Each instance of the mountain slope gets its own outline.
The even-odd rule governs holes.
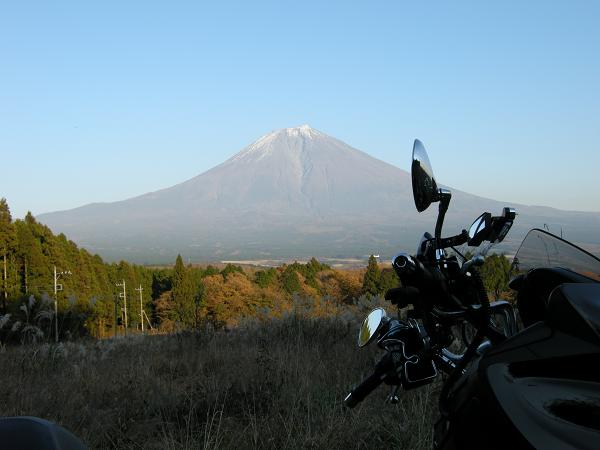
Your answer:
[[[304,126],[270,132],[221,164],[191,179],[172,187],[115,203],[92,204],[71,210],[40,215],[39,220],[47,224],[56,232],[63,232],[73,240],[109,259],[124,258],[140,262],[162,262],[180,253],[197,260],[318,256],[323,257],[348,257],[374,253],[388,255],[401,248],[412,250],[420,234],[434,225],[436,206],[420,216],[414,208],[409,174],[308,126]],[[598,243],[594,230],[600,229],[600,214],[563,212],[549,208],[519,207],[519,231],[523,233],[525,226],[562,223],[585,241]],[[448,216],[447,233],[458,232],[483,211],[499,212],[505,204],[455,191]]]

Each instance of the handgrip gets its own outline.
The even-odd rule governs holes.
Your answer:
[[[359,385],[348,394],[344,400],[344,404],[349,408],[353,408],[371,393],[374,389],[380,385],[383,380],[386,374],[381,374],[376,371],[371,375],[362,381],[360,385]]]
[[[392,365],[390,354],[386,353],[382,358],[375,366],[374,372],[349,393],[344,400],[344,404],[349,408],[353,408],[371,393],[374,389],[378,387],[386,377],[389,369]]]
[[[405,287],[392,288],[386,291],[384,299],[401,308],[404,308],[410,304],[414,304],[418,301],[419,295],[419,291],[417,288],[409,286]]]

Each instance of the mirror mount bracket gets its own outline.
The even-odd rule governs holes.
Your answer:
[[[450,191],[446,189],[438,189],[437,200],[440,202],[438,215],[435,230],[436,247],[438,248],[441,243],[441,233],[445,215],[448,209],[450,201],[452,196]]]

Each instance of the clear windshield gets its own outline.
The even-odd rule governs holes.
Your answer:
[[[558,237],[539,229],[531,229],[523,241],[514,259],[515,268],[520,271],[526,271],[533,268],[544,267],[550,268],[558,267],[570,270],[600,282],[600,260],[584,250]]]

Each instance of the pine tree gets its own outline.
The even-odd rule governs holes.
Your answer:
[[[0,198],[0,256],[2,259],[2,309],[6,313],[9,286],[8,283],[8,260],[9,252],[14,248],[16,241],[16,235],[9,207],[5,198]]]
[[[379,292],[379,287],[381,275],[381,272],[375,257],[372,254],[369,258],[367,269],[364,276],[363,280],[362,291],[364,294],[377,295]]]
[[[172,296],[179,323],[185,326],[192,326],[195,322],[195,314],[196,306],[194,297],[196,293],[188,270],[184,265],[180,254],[176,259],[174,270]]]
[[[235,272],[239,273],[244,274],[244,272],[241,266],[235,265],[228,263],[225,268],[221,271],[221,273],[226,280],[228,275]]]
[[[300,292],[301,286],[296,270],[294,270],[293,265],[289,265],[291,266],[287,266],[282,275],[282,285],[285,291],[290,294]]]
[[[509,291],[508,284],[510,280],[511,264],[506,256],[499,254],[492,254],[487,256],[484,265],[478,270],[483,280],[485,288],[489,293],[493,293],[495,299],[499,299],[503,292]]]
[[[15,225],[18,244],[17,247],[17,255],[20,263],[23,289],[25,295],[29,294],[31,282],[31,275],[37,267],[43,265],[43,256],[40,242],[34,236],[30,226],[26,221],[16,220]]]
[[[399,283],[399,280],[395,273],[393,269],[389,268],[382,269],[378,285],[378,293],[383,294],[388,290],[392,288],[398,287]]]
[[[255,281],[258,286],[262,288],[265,288],[275,283],[277,279],[277,272],[275,268],[270,268],[265,270],[260,270],[255,273]]]

